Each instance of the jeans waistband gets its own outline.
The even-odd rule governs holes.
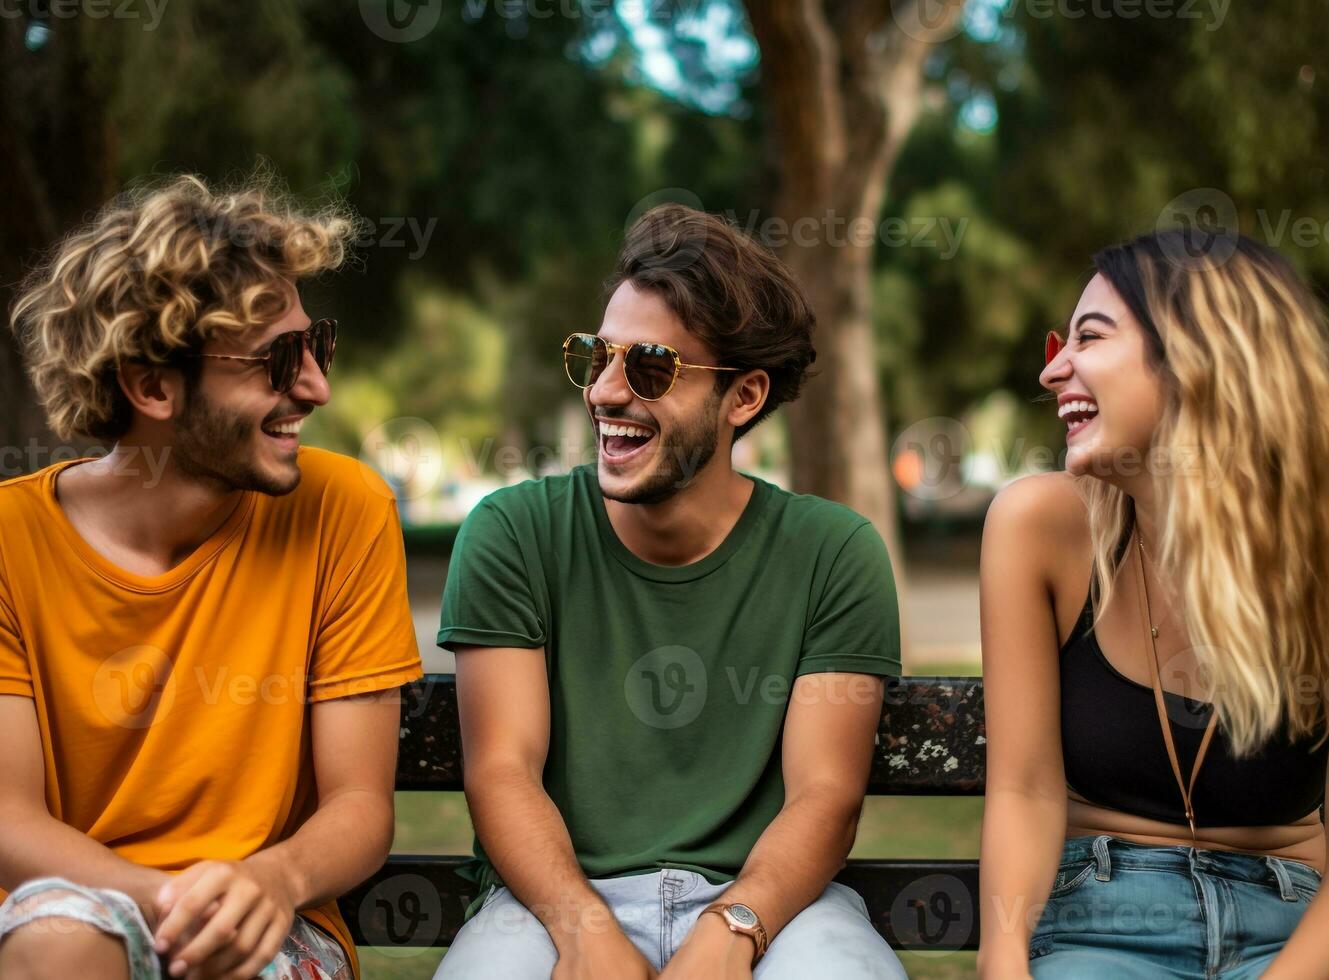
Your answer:
[[[1293,884],[1314,890],[1319,888],[1321,876],[1308,865],[1276,857],[1174,845],[1149,845],[1102,835],[1071,838],[1064,843],[1062,863],[1089,861],[1095,862],[1095,877],[1101,881],[1110,881],[1114,867],[1190,874],[1203,872],[1233,880],[1275,886],[1284,901],[1298,901]]]

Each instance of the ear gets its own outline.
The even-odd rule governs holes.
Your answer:
[[[770,393],[770,377],[764,370],[758,369],[740,374],[730,388],[726,396],[730,404],[725,419],[736,429],[742,426],[759,413]]]
[[[178,369],[149,363],[137,362],[125,362],[117,369],[117,379],[121,389],[135,412],[155,421],[168,421],[173,418],[183,409],[186,395],[184,377]]]

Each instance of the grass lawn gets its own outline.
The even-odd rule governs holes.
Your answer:
[[[886,857],[959,858],[978,855],[982,798],[918,798],[868,797],[865,805],[851,858]],[[470,854],[472,829],[462,793],[397,793],[396,852],[427,854]],[[394,950],[361,949],[362,972],[366,980],[429,980],[442,957],[442,949]],[[974,953],[901,953],[901,959],[910,977],[922,980],[956,980],[974,975]],[[958,675],[978,673],[975,664],[928,666],[926,673],[933,675]]]

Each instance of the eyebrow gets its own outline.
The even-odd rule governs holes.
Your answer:
[[[1117,327],[1116,321],[1105,314],[1095,311],[1091,311],[1083,314],[1078,318],[1074,326],[1076,330],[1080,329],[1085,322],[1092,320],[1101,322],[1112,327]]]

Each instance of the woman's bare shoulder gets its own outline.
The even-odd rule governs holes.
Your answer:
[[[1065,472],[1050,472],[1026,476],[1013,481],[1000,490],[990,505],[985,526],[1007,533],[1014,533],[1031,543],[1037,541],[1064,542],[1067,534],[1081,535],[1087,532],[1088,518],[1085,502],[1076,484],[1076,478]]]

